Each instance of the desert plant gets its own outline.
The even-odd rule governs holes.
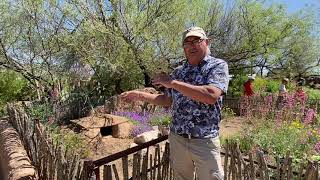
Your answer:
[[[222,113],[222,119],[229,118],[230,117],[234,117],[236,114],[232,109],[226,106],[223,106],[222,111],[221,115]]]
[[[91,153],[89,147],[88,149],[88,144],[83,136],[72,131],[68,131],[60,128],[58,127],[53,127],[55,128],[50,128],[50,134],[52,138],[54,143],[57,145],[63,144],[64,147],[67,154],[78,154],[82,157],[80,158],[85,158],[89,156],[90,154]]]
[[[168,127],[172,120],[172,116],[170,112],[165,110],[158,110],[158,111],[154,113],[150,116],[149,123],[150,125],[155,126],[161,126]]]
[[[32,119],[39,119],[41,123],[45,123],[44,124],[48,122],[51,116],[52,118],[53,114],[53,105],[51,103],[45,102],[44,103],[40,102],[33,102],[31,107],[27,109],[27,111]]]

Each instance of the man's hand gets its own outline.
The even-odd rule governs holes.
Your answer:
[[[141,92],[136,90],[131,90],[133,91],[128,91],[121,94],[120,95],[120,99],[125,101],[126,102],[130,102],[142,100],[143,97],[142,96]]]
[[[171,88],[172,84],[172,80],[173,81],[169,75],[165,73],[160,73],[155,75],[154,75],[152,79],[152,83],[157,86],[163,86],[167,88]]]

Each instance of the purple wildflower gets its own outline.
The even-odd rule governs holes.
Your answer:
[[[144,132],[146,132],[152,130],[152,127],[148,125],[144,124],[139,124],[141,125],[137,125],[132,128],[131,132],[131,136],[134,137]]]
[[[138,122],[141,124],[147,124],[149,120],[149,117],[150,115],[146,113],[142,114],[133,112],[115,112],[114,114],[116,115],[123,116]]]

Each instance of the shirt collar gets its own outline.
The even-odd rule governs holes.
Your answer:
[[[185,65],[185,67],[191,69],[199,67],[202,67],[204,65],[210,60],[211,56],[210,55],[206,55],[202,60],[197,66],[193,66],[187,61],[189,60],[186,60]]]

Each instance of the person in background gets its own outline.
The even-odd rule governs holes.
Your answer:
[[[307,95],[304,90],[302,85],[303,84],[298,82],[298,85],[295,93],[294,96],[298,104],[299,102],[302,106],[303,105],[305,104],[307,99]]]
[[[282,81],[281,85],[280,83],[278,98],[276,102],[276,105],[277,109],[281,109],[285,103],[286,101],[286,99],[285,99],[288,92],[287,93],[286,85],[288,84],[289,80],[288,78],[283,78]]]
[[[219,127],[221,116],[222,97],[227,91],[229,82],[228,73],[228,64],[223,60],[210,56],[209,44],[209,40],[204,30],[199,27],[192,27],[184,31],[182,39],[182,44],[186,58],[185,63],[181,66],[174,70],[171,76],[164,74],[156,74],[153,79],[153,84],[166,87],[166,93],[162,94],[152,94],[135,90],[127,92],[121,94],[120,97],[128,101],[145,101],[155,104],[172,107],[172,121],[170,125],[170,132],[169,136],[170,148],[170,162],[174,172],[175,180],[194,180],[194,173],[196,173],[198,180],[220,180],[224,179],[224,175],[220,153]]]
[[[287,92],[286,85],[288,84],[289,80],[288,78],[284,78],[283,77],[282,82],[279,88],[279,95],[286,94]]]
[[[244,95],[247,96],[253,96],[254,94],[253,87],[253,83],[255,79],[253,76],[249,76],[248,80],[244,83]]]

